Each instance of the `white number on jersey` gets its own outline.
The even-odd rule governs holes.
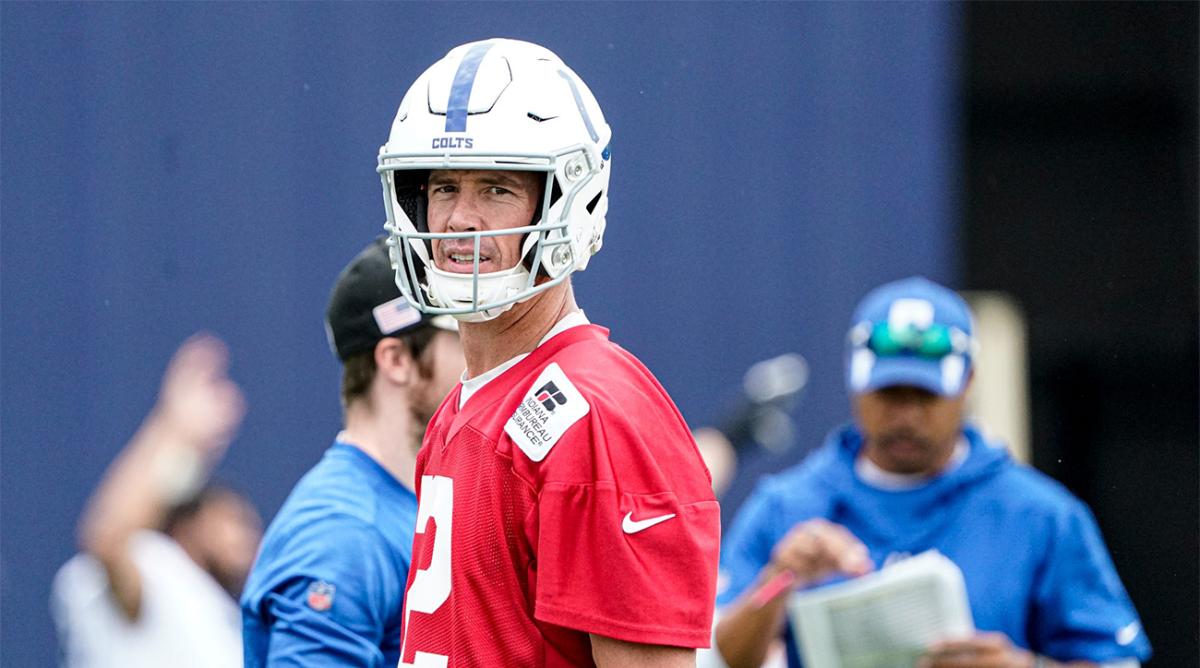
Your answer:
[[[411,612],[433,613],[448,599],[451,587],[451,549],[453,494],[453,479],[442,476],[422,476],[415,533],[424,534],[428,523],[431,518],[436,526],[430,566],[417,571],[405,599],[404,622],[405,636],[402,646],[400,668],[446,668],[449,657],[419,651],[415,651],[413,664],[405,664],[403,658],[406,654]]]

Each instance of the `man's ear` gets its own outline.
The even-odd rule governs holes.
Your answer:
[[[411,383],[415,377],[416,367],[407,345],[399,339],[391,337],[384,337],[375,346],[374,354],[377,370],[377,374],[395,385],[405,386]]]

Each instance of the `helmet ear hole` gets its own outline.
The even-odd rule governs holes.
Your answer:
[[[551,179],[552,187],[547,208],[554,206],[562,196],[562,191],[558,181],[557,177],[552,175]]]
[[[545,206],[538,210],[530,224],[533,225],[539,222],[542,211],[548,211],[562,198],[562,190],[559,184],[557,176],[552,172],[548,175],[551,186],[548,201]],[[532,245],[525,254],[522,260],[527,270],[532,270],[533,259],[537,245]],[[537,273],[538,278],[549,278],[549,274],[543,261],[538,268]],[[529,235],[522,238],[522,244],[524,244]]]
[[[594,213],[594,211],[601,198],[604,194],[604,190],[600,190],[586,206],[586,211],[590,214]]]

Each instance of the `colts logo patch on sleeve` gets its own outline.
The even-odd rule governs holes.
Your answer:
[[[555,362],[544,369],[525,396],[505,426],[505,432],[532,461],[541,462],[566,430],[590,412],[590,405],[567,378],[562,370]]]

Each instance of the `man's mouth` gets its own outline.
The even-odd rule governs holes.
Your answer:
[[[880,440],[880,445],[884,448],[891,450],[902,452],[916,452],[928,450],[930,446],[927,440],[915,434],[904,432],[899,433],[885,434]]]
[[[491,269],[486,266],[492,259],[490,255],[480,253],[477,257],[473,250],[454,250],[443,253],[443,261],[439,268],[454,273],[472,273],[478,263],[480,273],[485,273]]]

